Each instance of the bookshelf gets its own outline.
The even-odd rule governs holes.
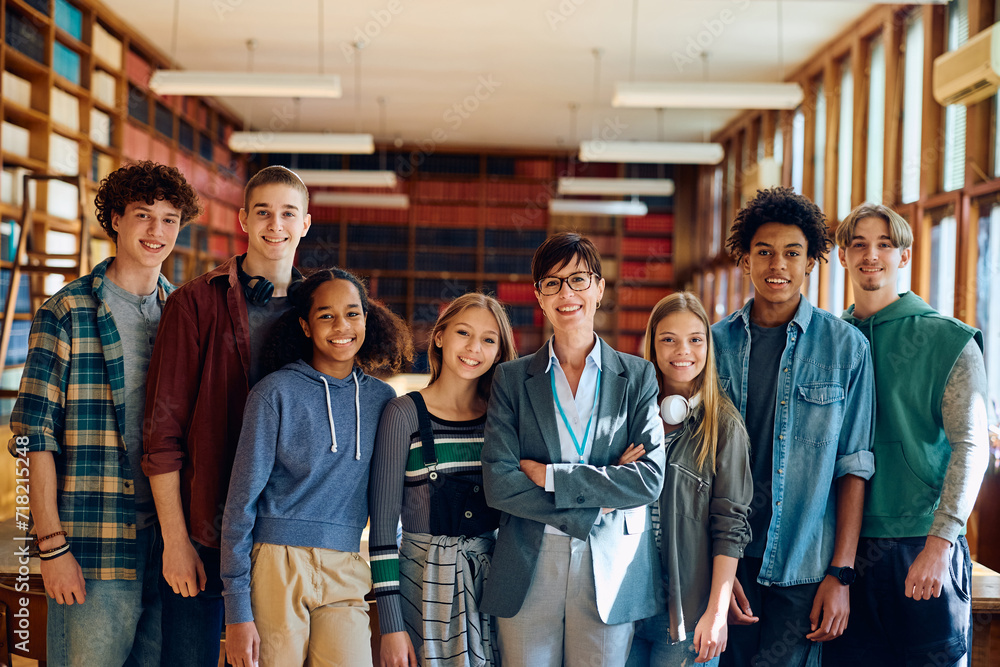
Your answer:
[[[546,205],[555,192],[556,177],[570,168],[564,155],[500,155],[478,152],[425,156],[416,161],[410,153],[384,152],[374,157],[271,155],[268,163],[308,169],[375,169],[390,165],[401,175],[395,191],[410,196],[409,210],[358,209],[310,206],[313,227],[299,248],[300,264],[307,268],[337,264],[351,269],[368,280],[371,293],[412,324],[418,351],[426,348],[427,335],[444,304],[469,290],[481,290],[497,296],[507,307],[520,355],[535,351],[550,333],[534,296],[530,267],[533,252],[551,232],[566,230],[582,232],[593,240],[601,253],[607,288],[596,322],[599,333],[620,351],[637,354],[650,308],[673,288],[673,200],[647,200],[652,213],[644,218],[550,217]],[[618,176],[635,169],[634,165],[574,165],[577,175]],[[426,369],[426,360],[421,353],[414,363],[415,372]]]
[[[9,221],[20,218],[21,176],[25,172],[85,175],[86,201],[92,201],[100,179],[129,160],[150,159],[177,167],[196,188],[205,206],[205,215],[182,233],[175,250],[164,264],[164,272],[174,283],[182,283],[237,252],[245,245],[237,219],[247,167],[246,157],[231,155],[225,145],[236,119],[211,99],[157,96],[148,90],[148,80],[154,68],[171,66],[167,58],[98,3],[87,0],[4,0],[0,22],[5,38],[0,50],[0,68],[3,74],[0,139],[0,216],[14,237]],[[77,219],[75,187],[63,182],[38,183],[34,198],[36,244],[45,252],[75,252],[82,223],[92,226],[90,258],[95,264],[115,251],[88,208],[82,221]],[[61,286],[61,280],[31,285],[49,295]]]

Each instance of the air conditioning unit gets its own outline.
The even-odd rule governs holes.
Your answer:
[[[933,73],[933,95],[941,105],[971,105],[986,99],[995,94],[1000,86],[1000,22],[979,33],[958,49],[941,55],[934,60]]]

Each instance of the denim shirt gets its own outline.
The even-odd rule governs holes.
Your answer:
[[[868,342],[861,333],[835,316],[813,307],[803,295],[794,317],[786,328],[786,347],[781,357],[775,409],[772,479],[772,516],[758,582],[764,585],[787,586],[820,582],[832,558],[836,533],[836,479],[849,474],[868,480],[874,472],[874,457],[870,450],[874,431],[874,377]],[[712,326],[720,382],[746,419],[752,299],[744,308]]]

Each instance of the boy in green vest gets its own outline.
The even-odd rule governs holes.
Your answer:
[[[875,473],[868,485],[856,564],[857,578],[851,590],[851,621],[843,637],[829,645],[823,661],[827,665],[962,665],[969,650],[971,563],[964,525],[973,507],[988,461],[987,390],[981,332],[934,310],[912,292],[896,293],[897,272],[911,260],[912,231],[907,221],[884,205],[862,204],[841,223],[836,234],[841,264],[848,270],[856,300],[843,316],[870,340],[876,381]]]

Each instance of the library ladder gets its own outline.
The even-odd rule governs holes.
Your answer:
[[[15,221],[15,227],[20,229],[17,247],[10,266],[10,278],[2,316],[2,329],[0,333],[0,359],[5,365],[11,335],[12,325],[18,315],[15,311],[21,278],[26,275],[35,279],[29,280],[30,314],[36,312],[46,298],[43,288],[43,276],[55,274],[68,278],[78,278],[87,271],[90,226],[84,215],[85,208],[86,184],[83,176],[73,176],[27,173],[23,177],[22,205],[20,219]],[[77,211],[80,233],[77,252],[68,254],[51,254],[44,251],[44,239],[31,239],[45,230],[35,228],[35,217],[30,188],[32,181],[47,181],[58,180],[76,186],[78,195]],[[18,394],[16,390],[0,389],[0,398],[14,398]],[[68,261],[73,261],[71,266],[49,266],[50,261]]]

